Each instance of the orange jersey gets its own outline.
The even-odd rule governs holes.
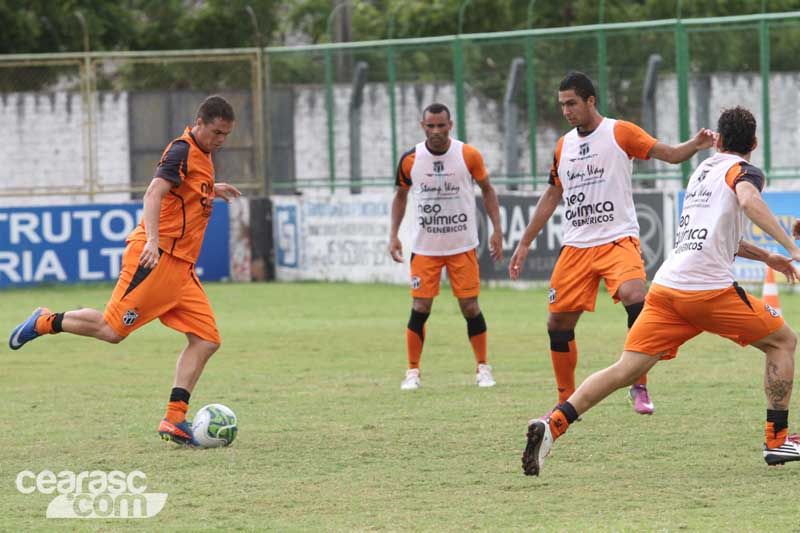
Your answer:
[[[202,150],[197,143],[188,126],[182,136],[174,140],[165,148],[154,176],[170,181],[173,186],[162,201],[159,220],[159,248],[164,252],[193,264],[197,261],[201,248],[206,228],[213,208],[214,188],[214,169],[211,154]],[[146,232],[143,219],[128,237],[127,241],[147,241]]]

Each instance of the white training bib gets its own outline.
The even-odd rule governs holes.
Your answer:
[[[449,149],[444,154],[438,155],[431,153],[423,142],[416,145],[414,162],[410,174],[415,223],[412,244],[412,253],[432,256],[453,255],[476,248],[479,242],[476,220],[475,193],[473,187],[473,180],[463,156],[464,143],[451,138]]]
[[[571,130],[564,137],[557,170],[559,179],[564,190],[563,195],[565,204],[563,244],[583,248],[601,245],[629,236],[639,238],[639,227],[633,201],[631,179],[633,162],[617,142],[614,135],[615,119],[604,118],[592,133],[584,137],[579,136],[576,129]]]
[[[747,161],[736,155],[718,153],[704,161],[693,173],[687,186],[673,249],[654,277],[653,282],[672,288],[686,290],[712,290],[730,287],[734,281],[733,263],[744,231],[745,217],[735,192],[726,181],[726,175],[733,165]]]

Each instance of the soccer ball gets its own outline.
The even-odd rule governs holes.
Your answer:
[[[230,445],[234,441],[238,431],[237,418],[233,411],[224,405],[218,404],[210,404],[203,407],[196,413],[192,426],[194,437],[197,442],[201,447],[208,448],[212,448]]]

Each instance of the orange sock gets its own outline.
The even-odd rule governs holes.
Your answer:
[[[425,329],[423,326],[422,336],[415,332],[409,329],[406,330],[407,349],[408,367],[410,369],[415,368],[419,368],[419,364],[424,344]]]
[[[484,331],[483,333],[470,337],[470,342],[472,346],[476,362],[476,364],[486,364],[487,358],[487,333]]]
[[[473,349],[476,365],[486,364],[487,358],[487,327],[482,311],[475,316],[470,318],[465,317],[467,325],[467,331],[469,339]]]
[[[49,309],[44,308],[42,314],[37,319],[35,325],[35,331],[41,335],[48,334],[53,334],[61,332],[61,325],[64,313],[51,313]]]
[[[566,401],[572,394],[575,390],[575,371],[578,356],[576,344],[574,337],[574,330],[568,331],[547,331],[550,337],[551,353],[551,358],[557,386],[558,390],[558,403],[560,404]]]
[[[784,444],[788,435],[788,428],[784,426],[782,430],[775,431],[775,422],[767,421],[765,425],[765,441],[767,448],[777,448]]]
[[[431,313],[423,313],[412,309],[406,332],[408,367],[410,369],[419,368],[420,361],[426,333],[425,323]]]
[[[557,409],[550,415],[549,422],[550,429],[554,440],[555,440],[565,433],[570,425],[565,414],[561,410]]]
[[[183,401],[169,401],[166,413],[164,417],[169,421],[175,424],[182,422],[186,419],[186,414],[188,411],[188,403]]]
[[[647,374],[643,374],[635,383],[634,385],[638,385],[645,386],[647,385]]]

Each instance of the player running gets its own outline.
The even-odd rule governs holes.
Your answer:
[[[529,422],[526,448],[522,457],[525,475],[538,475],[555,439],[559,438],[578,417],[617,389],[629,385],[661,359],[673,358],[682,344],[705,330],[745,346],[752,345],[766,354],[764,383],[767,405],[763,458],[769,466],[800,460],[800,442],[788,434],[788,413],[794,377],[794,359],[797,337],[777,311],[748,293],[734,281],[733,264],[735,256],[761,261],[771,268],[784,274],[792,284],[800,275],[791,260],[800,260],[800,249],[784,230],[761,197],[765,179],[762,171],[748,162],[757,144],[755,118],[748,110],[737,107],[723,111],[718,122],[717,154],[705,160],[693,173],[688,183],[673,250],[655,276],[640,316],[629,332],[623,353],[617,363],[592,375],[565,401],[555,408],[546,420],[536,419]],[[769,252],[742,240],[747,218],[772,237],[790,253],[791,258]]]
[[[93,338],[115,344],[125,340],[130,333],[157,318],[165,325],[186,335],[188,343],[178,359],[173,386],[165,415],[157,430],[162,438],[182,444],[194,444],[191,426],[186,417],[190,396],[208,360],[219,348],[221,341],[212,309],[194,269],[212,210],[214,197],[219,196],[227,201],[241,192],[230,184],[216,183],[211,154],[220,148],[233,129],[235,117],[232,106],[220,96],[210,96],[199,106],[194,127],[186,127],[183,134],[166,147],[144,197],[143,219],[128,237],[118,281],[104,312],[88,308],[54,313],[43,307],[36,309],[30,317],[14,329],[8,342],[14,351],[41,335],[65,332]]]

